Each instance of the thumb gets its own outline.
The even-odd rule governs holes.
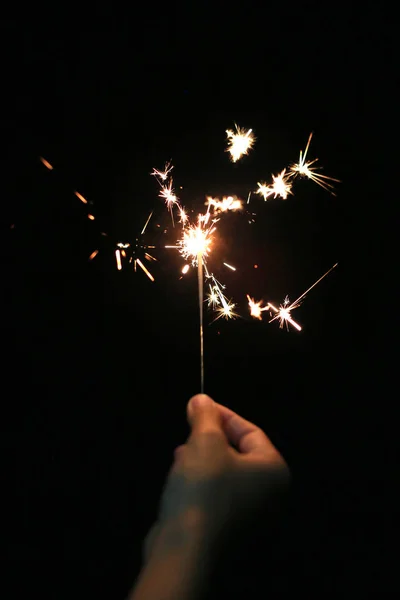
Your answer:
[[[201,433],[213,431],[222,432],[222,420],[218,407],[210,397],[204,394],[199,394],[192,397],[189,401],[187,407],[187,417],[193,433]]]

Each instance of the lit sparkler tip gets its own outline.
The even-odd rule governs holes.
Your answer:
[[[237,162],[242,156],[247,155],[249,151],[254,144],[255,138],[252,132],[252,129],[246,130],[239,127],[235,124],[236,131],[226,130],[227,137],[228,141],[228,146],[227,150],[230,154],[232,162]]]
[[[193,266],[197,263],[200,256],[204,259],[209,253],[212,240],[211,236],[214,230],[213,226],[206,228],[204,226],[204,221],[201,220],[202,215],[199,215],[199,225],[195,226],[191,226],[183,230],[182,238],[178,242],[178,246],[184,258],[191,258]]]

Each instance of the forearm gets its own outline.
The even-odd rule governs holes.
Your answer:
[[[135,586],[128,600],[200,600],[209,574],[210,562],[210,540],[200,523],[185,523],[179,522],[163,527],[156,539],[147,564],[142,568]]]

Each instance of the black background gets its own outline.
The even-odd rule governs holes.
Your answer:
[[[232,569],[225,584],[245,597],[262,592],[382,591],[389,585],[385,546],[394,515],[387,503],[388,485],[383,471],[391,450],[376,407],[383,401],[377,356],[379,317],[373,316],[381,269],[374,247],[383,241],[374,206],[377,200],[371,177],[384,171],[384,155],[373,151],[388,118],[385,90],[391,84],[392,46],[386,18],[365,7],[362,11],[299,6],[295,9],[250,10],[243,14],[209,7],[138,10],[129,15],[50,12],[6,17],[3,23],[4,108],[2,113],[4,158],[2,251],[3,425],[9,472],[6,481],[5,541],[14,591],[22,584],[58,599],[70,592],[88,597],[124,598],[139,570],[142,541],[154,518],[161,489],[175,447],[188,436],[184,405],[199,388],[198,308],[195,270],[178,279],[182,261],[171,250],[155,249],[154,283],[128,266],[118,273],[113,252],[117,241],[133,241],[154,208],[147,236],[160,246],[175,236],[150,171],[172,158],[183,205],[200,210],[205,196],[232,193],[246,199],[248,191],[298,158],[311,130],[315,132],[309,156],[318,156],[325,173],[341,179],[335,198],[311,182],[298,180],[289,199],[264,201],[254,194],[249,208],[256,213],[254,225],[236,214],[227,217],[210,263],[243,317],[229,323],[206,316],[205,347],[205,392],[263,427],[291,465],[294,481],[287,514],[279,534],[253,543],[251,558]],[[278,324],[248,318],[245,293],[279,304],[287,293],[293,300],[338,260],[339,266],[311,292],[293,316],[304,326],[302,332],[280,330]],[[253,129],[258,140],[249,156],[233,166],[226,153],[225,130],[235,123]],[[93,203],[85,206],[73,194],[76,189]],[[237,266],[235,274],[222,267],[223,260]],[[41,155],[55,167],[51,172],[40,163]],[[90,263],[87,258],[95,248],[100,254]],[[364,232],[374,220],[373,234]]]

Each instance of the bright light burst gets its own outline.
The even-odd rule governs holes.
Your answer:
[[[254,144],[255,138],[252,132],[252,129],[246,130],[239,127],[235,124],[236,131],[226,130],[228,141],[228,146],[227,151],[230,153],[232,162],[237,162],[242,156],[247,155],[249,151]]]
[[[247,294],[248,304],[249,302],[250,312],[251,316],[252,316],[257,319],[262,320],[262,316],[261,313],[269,309],[269,304],[265,305],[267,306],[262,306],[262,301],[256,303],[253,298],[252,298],[248,295]]]
[[[190,270],[190,264],[197,267],[200,325],[201,392],[204,388],[203,306],[204,275],[210,289],[206,299],[209,307],[213,308],[217,315],[215,320],[222,318],[231,319],[239,316],[234,312],[235,304],[222,293],[225,288],[208,270],[207,263],[213,244],[213,234],[216,229],[215,224],[220,220],[215,216],[232,211],[243,210],[243,202],[235,196],[219,198],[208,197],[206,201],[207,209],[204,214],[198,214],[196,224],[191,224],[187,213],[176,195],[171,174],[173,168],[171,161],[166,163],[163,170],[153,169],[151,175],[155,177],[160,187],[159,197],[164,199],[174,225],[174,206],[179,213],[179,222],[182,226],[182,237],[177,241],[175,246],[166,246],[166,248],[176,248],[188,262],[181,268],[181,274],[185,275]],[[298,177],[306,177],[334,195],[332,182],[341,181],[317,172],[320,168],[315,165],[319,159],[306,160],[313,134],[311,132],[304,152],[300,151],[299,162],[290,165],[288,174],[284,168],[278,175],[272,175],[272,184],[258,183],[257,193],[267,200],[271,197],[284,199],[293,194],[292,190],[293,180]],[[306,294],[336,267],[337,262],[305,292],[291,304],[288,295],[278,308],[269,302],[264,305],[262,300],[257,302],[247,294],[247,298],[251,316],[262,321],[262,312],[271,311],[276,314],[269,322],[279,319],[280,329],[285,326],[289,331],[289,324],[300,332],[303,328],[292,318],[291,312],[299,307]],[[137,238],[135,243],[119,243],[114,246],[117,269],[122,270],[123,262],[129,258],[129,263],[133,262],[135,271],[138,265],[150,280],[154,282],[154,278],[144,263],[158,260],[146,250],[156,247],[144,244],[142,237],[152,216],[151,212]],[[251,128],[247,130],[239,127],[235,123],[235,130],[226,130],[228,145],[227,150],[230,154],[231,161],[235,162],[249,153],[256,141]],[[85,205],[93,203],[76,191],[75,196]],[[49,171],[53,170],[53,165],[41,156],[40,161]],[[94,259],[99,251],[95,249],[89,257],[89,261]],[[237,269],[225,261],[223,264],[233,272]],[[95,222],[95,216],[89,212],[86,217]],[[246,199],[249,204],[252,191]],[[254,222],[252,218],[249,223]]]
[[[183,207],[180,207],[179,211],[180,215],[180,222],[184,228],[188,220],[188,216]]]
[[[281,320],[280,321],[280,328],[282,328],[285,324],[288,331],[288,322],[299,331],[301,331],[301,326],[292,319],[291,315],[291,311],[299,307],[301,303],[301,301],[311,289],[312,289],[334,269],[339,263],[336,263],[298,298],[291,304],[287,295],[279,309],[270,303],[269,304],[270,308],[276,313],[276,316],[269,321],[272,322],[277,319]]]
[[[178,199],[173,188],[173,184],[171,180],[168,185],[165,185],[161,187],[161,191],[159,195],[159,197],[163,198],[165,201],[168,208],[171,209],[173,205],[178,203]]]
[[[299,162],[291,165],[289,169],[289,176],[297,176],[306,177],[316,183],[334,196],[336,196],[333,190],[334,186],[327,181],[331,181],[340,183],[340,180],[315,172],[322,167],[312,167],[318,160],[318,158],[306,162],[307,153],[312,139],[313,133],[311,133],[308,140],[304,154],[300,150]]]
[[[289,323],[299,331],[303,328],[296,322],[292,319],[291,315],[291,311],[298,307],[301,303],[294,303],[289,306],[289,300],[288,296],[286,296],[282,305],[281,304],[278,310],[273,304],[269,303],[269,307],[278,315],[269,322],[271,322],[279,317],[280,324],[280,328],[282,328],[286,325],[287,332],[289,329],[288,325]]]
[[[242,201],[236,197],[229,196],[227,197],[223,197],[221,201],[217,198],[208,197],[206,204],[213,207],[215,215],[220,212],[235,211],[242,209]]]
[[[216,220],[212,221],[211,226],[207,227],[207,221],[204,215],[198,214],[198,224],[195,226],[191,225],[184,229],[182,237],[178,242],[178,247],[180,252],[185,259],[190,259],[193,266],[198,265],[199,257],[205,260],[210,251],[210,247],[212,242],[212,234],[215,230],[214,224]]]
[[[164,182],[168,179],[169,174],[173,168],[171,164],[171,162],[167,162],[164,167],[164,171],[157,170],[156,168],[153,168],[151,175],[155,176],[160,182],[160,180]]]
[[[286,174],[286,168],[280,174],[276,176],[272,175],[273,181],[273,185],[268,185],[264,183],[258,183],[259,188],[257,191],[258,194],[262,195],[265,201],[272,195],[276,198],[278,196],[285,200],[288,196],[288,194],[293,194],[292,189],[292,184],[288,181],[289,175]]]
[[[211,280],[213,282],[209,284],[209,289],[210,291],[207,298],[208,306],[213,308],[217,314],[217,316],[214,321],[218,320],[219,318],[232,319],[238,316],[234,311],[236,305],[225,296],[222,291],[225,287],[214,277],[214,275],[209,273],[205,266],[206,278]]]

